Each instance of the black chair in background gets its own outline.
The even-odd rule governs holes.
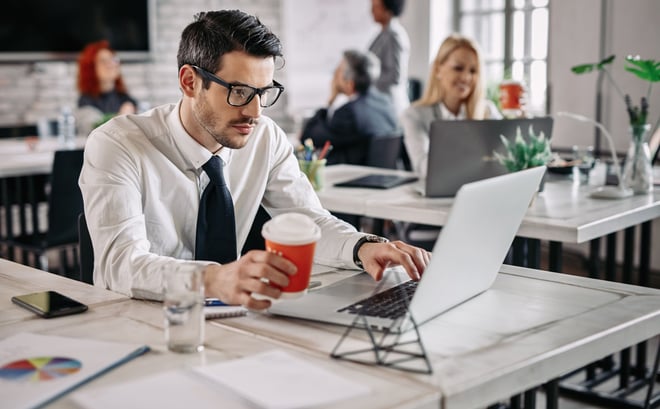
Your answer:
[[[31,204],[31,229],[22,228],[20,235],[14,236],[11,228],[7,229],[6,237],[2,237],[2,242],[8,249],[10,259],[17,260],[15,252],[22,251],[20,261],[24,264],[33,266],[45,270],[49,270],[47,251],[59,251],[60,260],[59,267],[54,271],[66,276],[74,274],[78,271],[76,254],[78,241],[77,219],[83,208],[82,196],[78,185],[78,181],[83,161],[83,149],[77,150],[64,150],[55,152],[52,171],[48,185],[49,189],[47,193],[48,215],[48,226],[46,231],[39,231],[38,224],[38,204]],[[14,221],[10,220],[8,226],[12,226]],[[21,224],[26,225],[25,220],[21,220]]]
[[[367,166],[391,169],[396,169],[400,168],[401,154],[404,149],[403,144],[403,136],[398,133],[396,134],[372,139],[369,146],[366,164]],[[371,233],[381,236],[385,236],[385,220],[381,219],[372,219],[371,228]]]
[[[408,96],[410,101],[412,102],[417,100],[421,97],[422,91],[422,83],[419,79],[415,78],[409,78],[408,83]]]
[[[37,136],[38,134],[37,125],[16,125],[14,126],[0,126],[0,138],[13,138],[29,136]]]
[[[78,251],[80,271],[78,280],[89,284],[93,284],[94,255],[92,243],[84,213],[80,213],[78,219],[78,232],[79,242]]]
[[[401,134],[397,134],[381,137],[373,138],[370,142],[365,165],[367,166],[391,169],[397,169],[400,156],[403,138]]]

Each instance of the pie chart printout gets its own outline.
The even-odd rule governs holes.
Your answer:
[[[75,359],[64,357],[34,357],[15,361],[0,367],[0,379],[21,382],[42,382],[69,376],[79,371],[82,366],[81,362]]]

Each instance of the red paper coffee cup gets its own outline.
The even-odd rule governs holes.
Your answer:
[[[518,81],[512,81],[505,81],[500,84],[500,108],[503,110],[517,110],[521,109],[521,104],[522,98],[524,91],[523,85]]]
[[[286,213],[275,217],[263,225],[262,236],[264,237],[267,251],[278,254],[292,262],[297,266],[297,272],[289,277],[289,285],[282,289],[282,298],[294,298],[299,297],[306,293],[309,284],[313,262],[316,242],[321,238],[321,230],[311,218],[305,215],[296,213]]]

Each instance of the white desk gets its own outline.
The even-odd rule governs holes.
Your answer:
[[[482,407],[549,381],[598,359],[660,333],[660,291],[646,288],[503,265],[502,271],[491,290],[422,326],[422,337],[434,370],[432,375],[417,375],[401,372],[400,376],[431,384],[442,394],[442,408],[450,409]],[[327,353],[332,351],[344,329],[340,327],[264,315],[251,315],[244,318],[213,322],[217,325],[235,328],[282,342],[292,342],[301,347]],[[313,278],[330,281],[334,280],[331,273]]]
[[[660,216],[660,187],[648,195],[638,195],[622,200],[612,200],[594,199],[587,196],[593,187],[576,185],[568,180],[554,180],[551,176],[523,219],[517,235],[521,237],[550,241],[549,270],[561,272],[561,243],[591,243],[591,277],[599,277],[600,237],[607,237],[607,251],[606,276],[610,279],[615,273],[616,233],[626,229],[625,248],[635,248],[634,227],[641,224],[640,267],[639,285],[648,285],[648,276],[650,271],[651,221]],[[411,172],[373,168],[351,165],[334,165],[326,168],[326,187],[318,195],[324,207],[331,211],[387,219],[440,226],[445,224],[453,199],[441,198],[425,198],[418,194],[413,183],[385,190],[356,188],[334,187],[334,183],[342,182],[371,173],[393,173],[412,176]],[[540,247],[536,244],[531,247],[524,262],[528,267],[539,267]],[[633,266],[633,255],[631,250],[625,252],[624,267],[626,283]],[[514,259],[521,260],[515,255],[523,252],[514,252]]]
[[[125,382],[172,370],[189,368],[247,356],[275,349],[283,350],[316,366],[321,367],[347,379],[351,379],[370,388],[369,395],[319,407],[352,409],[371,408],[390,408],[394,407],[427,409],[439,407],[439,393],[429,386],[412,379],[401,377],[398,372],[387,373],[378,368],[329,359],[328,354],[298,347],[290,342],[277,342],[230,328],[214,325],[207,320],[205,350],[198,354],[179,354],[168,351],[164,343],[163,315],[161,303],[131,300],[108,291],[0,259],[0,287],[2,300],[0,304],[0,340],[18,332],[32,332],[42,334],[75,337],[107,341],[126,342],[150,345],[151,351],[116,368],[76,390],[89,390]],[[45,288],[56,290],[85,302],[90,306],[89,311],[81,314],[51,319],[41,319],[6,300],[6,296],[41,290]],[[66,408],[77,407],[69,394],[47,406],[54,408]],[[24,319],[7,321],[3,318],[8,315]],[[246,409],[255,407],[245,404],[236,407]],[[189,407],[195,407],[193,400]]]
[[[129,362],[82,387],[88,389],[135,379],[165,370],[216,362],[279,347],[355,381],[368,384],[372,390],[371,396],[340,404],[341,408],[432,407],[447,409],[464,409],[481,407],[548,381],[601,357],[660,333],[660,291],[645,288],[514,267],[505,267],[491,290],[441,316],[423,327],[422,337],[434,369],[433,375],[421,375],[373,366],[359,365],[328,357],[345,329],[341,327],[252,313],[244,317],[207,322],[206,351],[200,355],[180,355],[167,352],[164,346],[162,311],[158,303],[122,299],[104,290],[60,279],[24,266],[0,260],[0,289],[10,283],[21,290],[42,289],[44,285],[32,280],[49,280],[50,288],[74,295],[91,303],[90,311],[83,314],[49,320],[36,318],[0,323],[0,338],[22,331],[98,339],[147,343],[154,351]],[[20,314],[19,307],[3,303],[0,307],[2,314]],[[330,283],[339,273],[326,273],[314,278]],[[353,331],[350,340],[358,344],[365,342],[364,334]],[[53,407],[67,407],[72,403],[67,396],[54,403]]]
[[[518,232],[518,236],[568,243],[583,243],[649,220],[660,217],[660,189],[655,189],[654,193],[647,195],[640,195],[619,201],[588,198],[590,187],[574,185],[570,180],[552,180],[545,183],[544,191],[540,193],[526,215]],[[389,173],[412,174],[407,172],[350,165],[334,165],[326,168],[327,188],[317,193],[323,204],[328,210],[366,216],[440,226],[444,225],[452,203],[451,199],[423,197],[416,192],[413,183],[386,190],[334,187],[333,184],[371,173]]]

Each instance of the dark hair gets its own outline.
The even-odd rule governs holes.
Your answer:
[[[177,60],[179,70],[184,64],[196,65],[210,72],[216,72],[221,68],[222,56],[227,53],[234,51],[242,51],[254,56],[265,57],[282,57],[282,45],[278,37],[274,34],[256,17],[238,10],[222,10],[218,11],[201,12],[195,15],[194,21],[183,30],[177,55]],[[204,79],[204,86],[207,87],[209,80]]]
[[[361,94],[365,93],[372,83],[374,81],[380,76],[380,63],[378,59],[373,53],[369,52],[364,53],[356,50],[348,50],[343,52],[343,57],[347,64],[343,74],[345,79],[354,81],[356,91]]]
[[[403,11],[405,4],[405,0],[382,0],[383,6],[388,10],[395,16],[400,16]]]

